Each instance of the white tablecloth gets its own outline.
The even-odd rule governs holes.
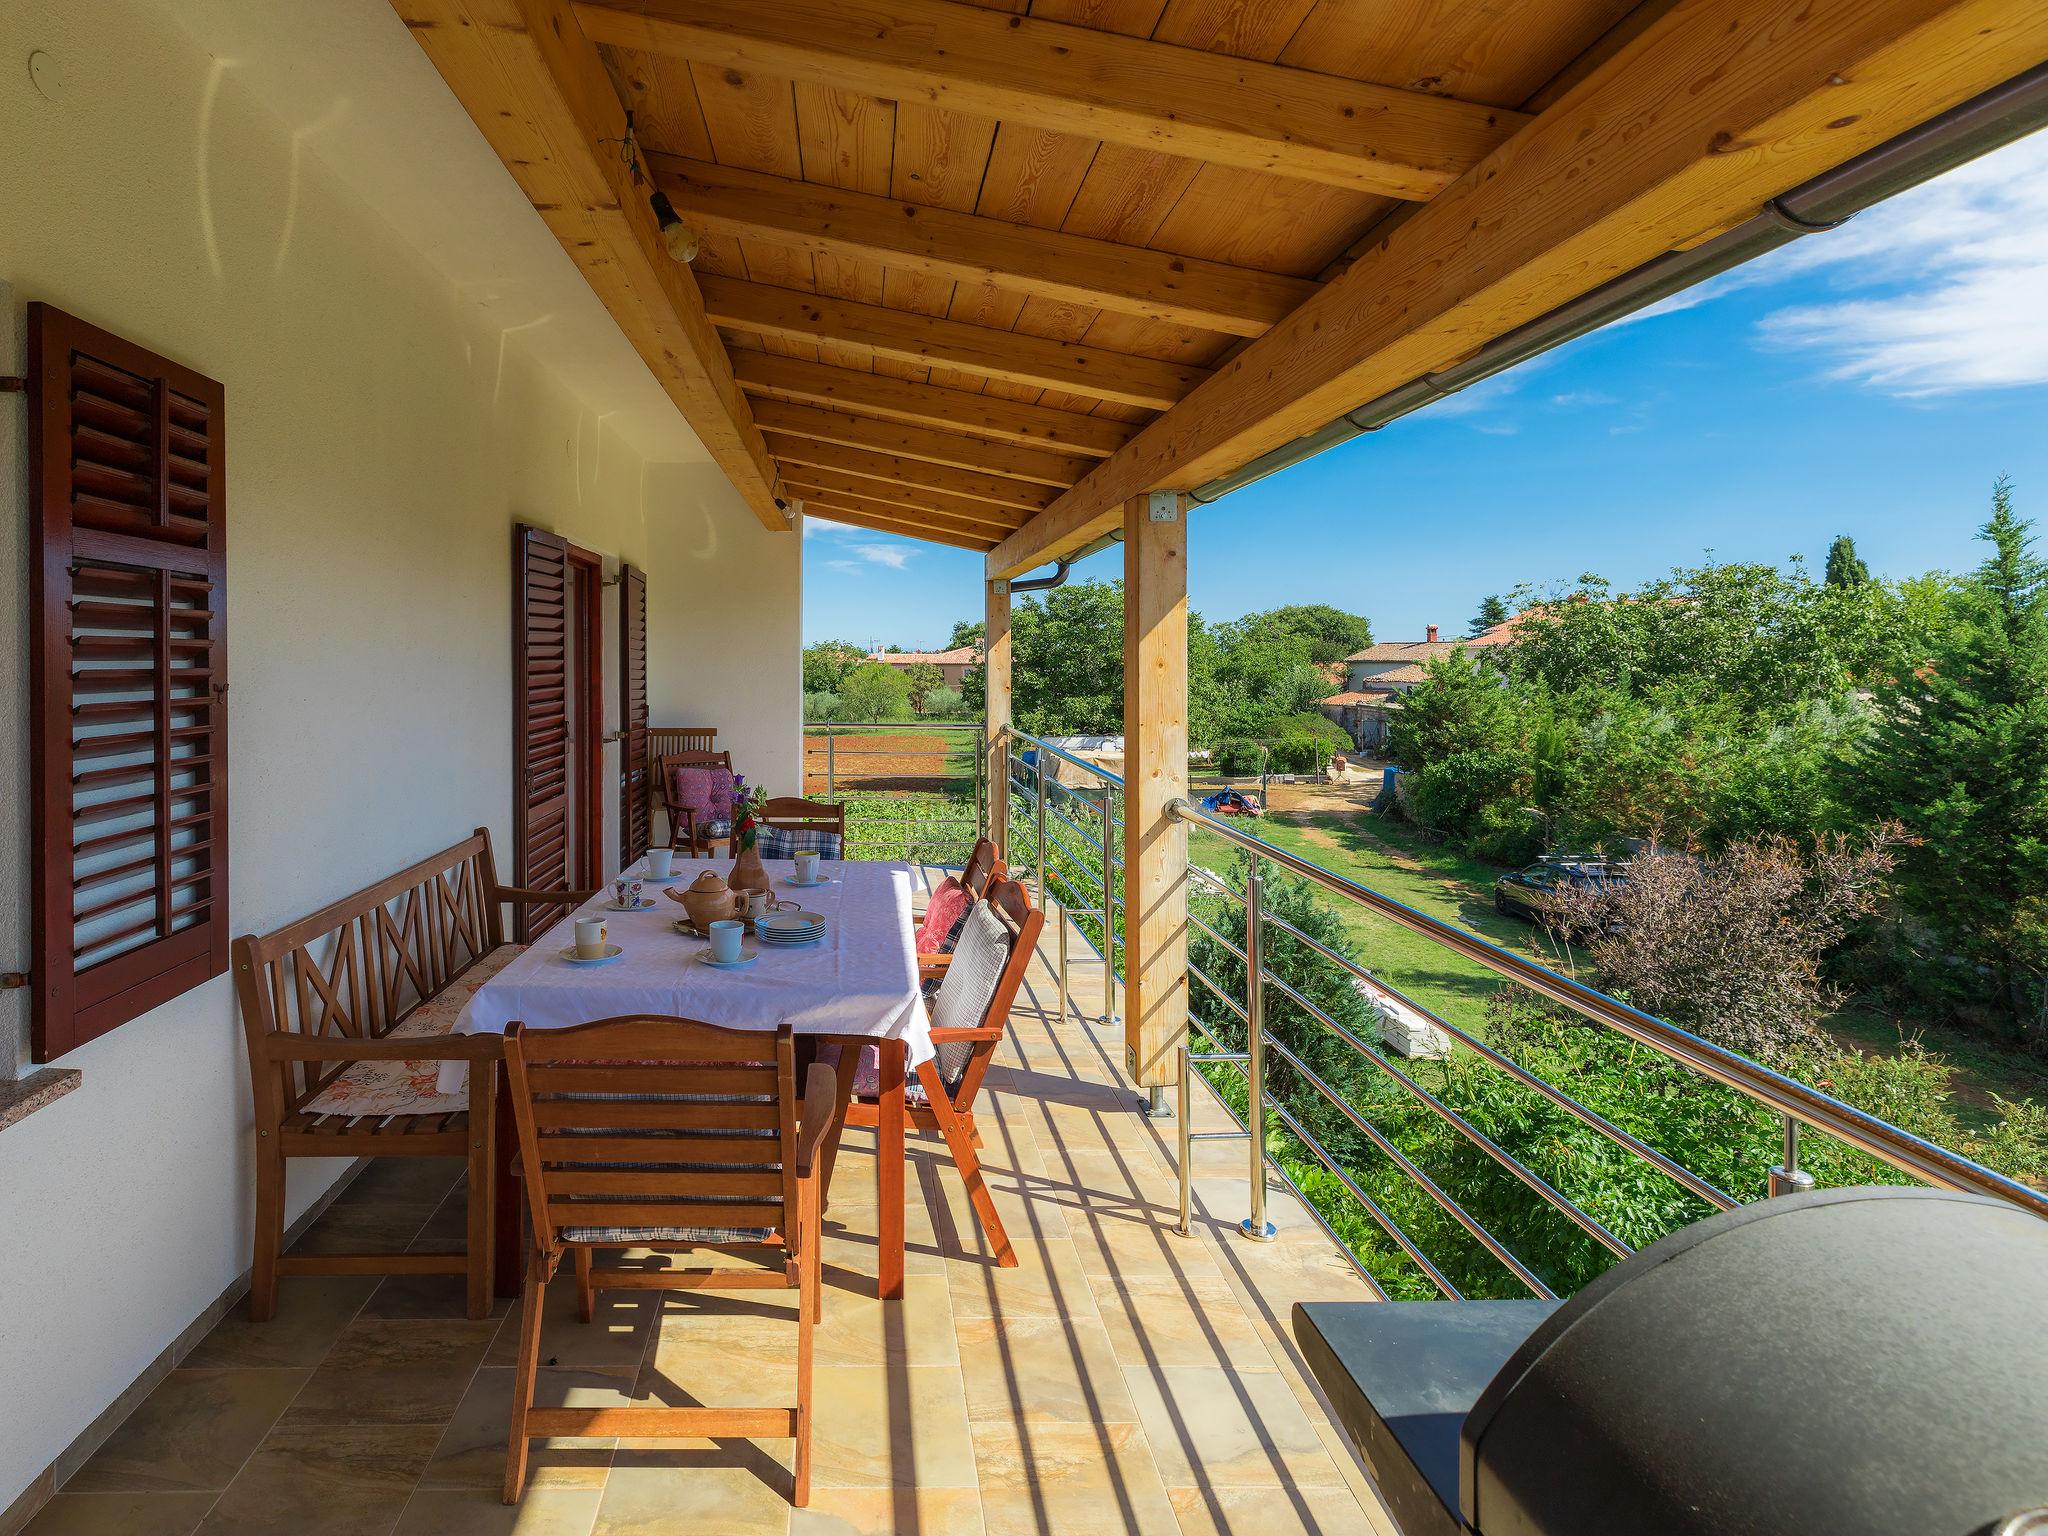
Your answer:
[[[906,864],[872,861],[820,862],[832,883],[809,889],[787,886],[795,869],[790,861],[766,861],[777,894],[827,918],[825,937],[815,946],[782,950],[746,939],[759,958],[747,969],[722,971],[700,963],[709,943],[680,933],[672,926],[685,910],[661,894],[665,886],[682,890],[706,868],[728,873],[730,859],[678,859],[671,879],[647,885],[657,907],[642,913],[606,912],[607,889],[574,916],[604,916],[610,940],[625,951],[614,963],[579,967],[559,957],[575,936],[571,919],[557,924],[479,989],[456,1020],[455,1033],[500,1033],[516,1018],[528,1028],[564,1027],[622,1015],[671,1015],[725,1026],[771,1030],[787,1021],[800,1034],[850,1035],[904,1040],[910,1070],[934,1055],[919,987],[911,904],[912,870]],[[456,1093],[466,1081],[466,1063],[452,1062],[440,1069],[439,1091]]]

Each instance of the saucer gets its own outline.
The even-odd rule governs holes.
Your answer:
[[[701,951],[699,957],[702,963],[714,969],[727,970],[741,970],[752,966],[758,958],[758,951],[743,946],[741,957],[732,961],[720,961],[714,958],[708,949]]]
[[[594,958],[586,958],[578,956],[574,945],[562,949],[559,953],[561,959],[570,964],[589,966],[608,964],[620,958],[623,952],[621,946],[614,944],[607,944],[604,955]]]
[[[822,876],[807,882],[791,876],[785,878],[781,883],[788,887],[799,888],[813,888],[834,883],[832,877]]]
[[[608,903],[604,904],[604,910],[617,913],[636,912],[651,910],[657,905],[652,899],[643,899],[636,905],[621,905],[614,903]]]

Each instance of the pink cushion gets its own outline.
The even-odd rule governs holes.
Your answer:
[[[705,766],[678,766],[672,770],[672,785],[677,804],[715,819],[728,818],[733,801],[734,775],[730,769]]]
[[[971,903],[972,897],[958,878],[949,875],[933,890],[922,922],[917,932],[916,949],[919,954],[934,954],[946,952],[947,942]]]

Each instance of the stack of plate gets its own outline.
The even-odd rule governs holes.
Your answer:
[[[823,936],[825,921],[819,914],[796,910],[783,910],[765,914],[755,920],[756,937],[764,947],[792,947],[815,943]]]

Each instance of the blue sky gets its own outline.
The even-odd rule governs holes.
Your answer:
[[[1780,561],[1802,552],[1816,572],[1834,535],[1849,532],[1877,575],[1969,567],[1995,475],[2013,476],[2019,508],[2048,530],[2048,133],[2041,133],[1623,324],[1603,331],[1191,514],[1190,589],[1195,608],[1212,621],[1293,602],[1327,602],[1367,615],[1380,639],[1419,638],[1428,622],[1461,633],[1483,595],[1598,572],[1625,586],[1700,559]],[[941,643],[955,618],[981,616],[981,556],[813,521],[806,533],[804,636],[919,648]],[[1119,574],[1115,548],[1077,568],[1077,579]]]

